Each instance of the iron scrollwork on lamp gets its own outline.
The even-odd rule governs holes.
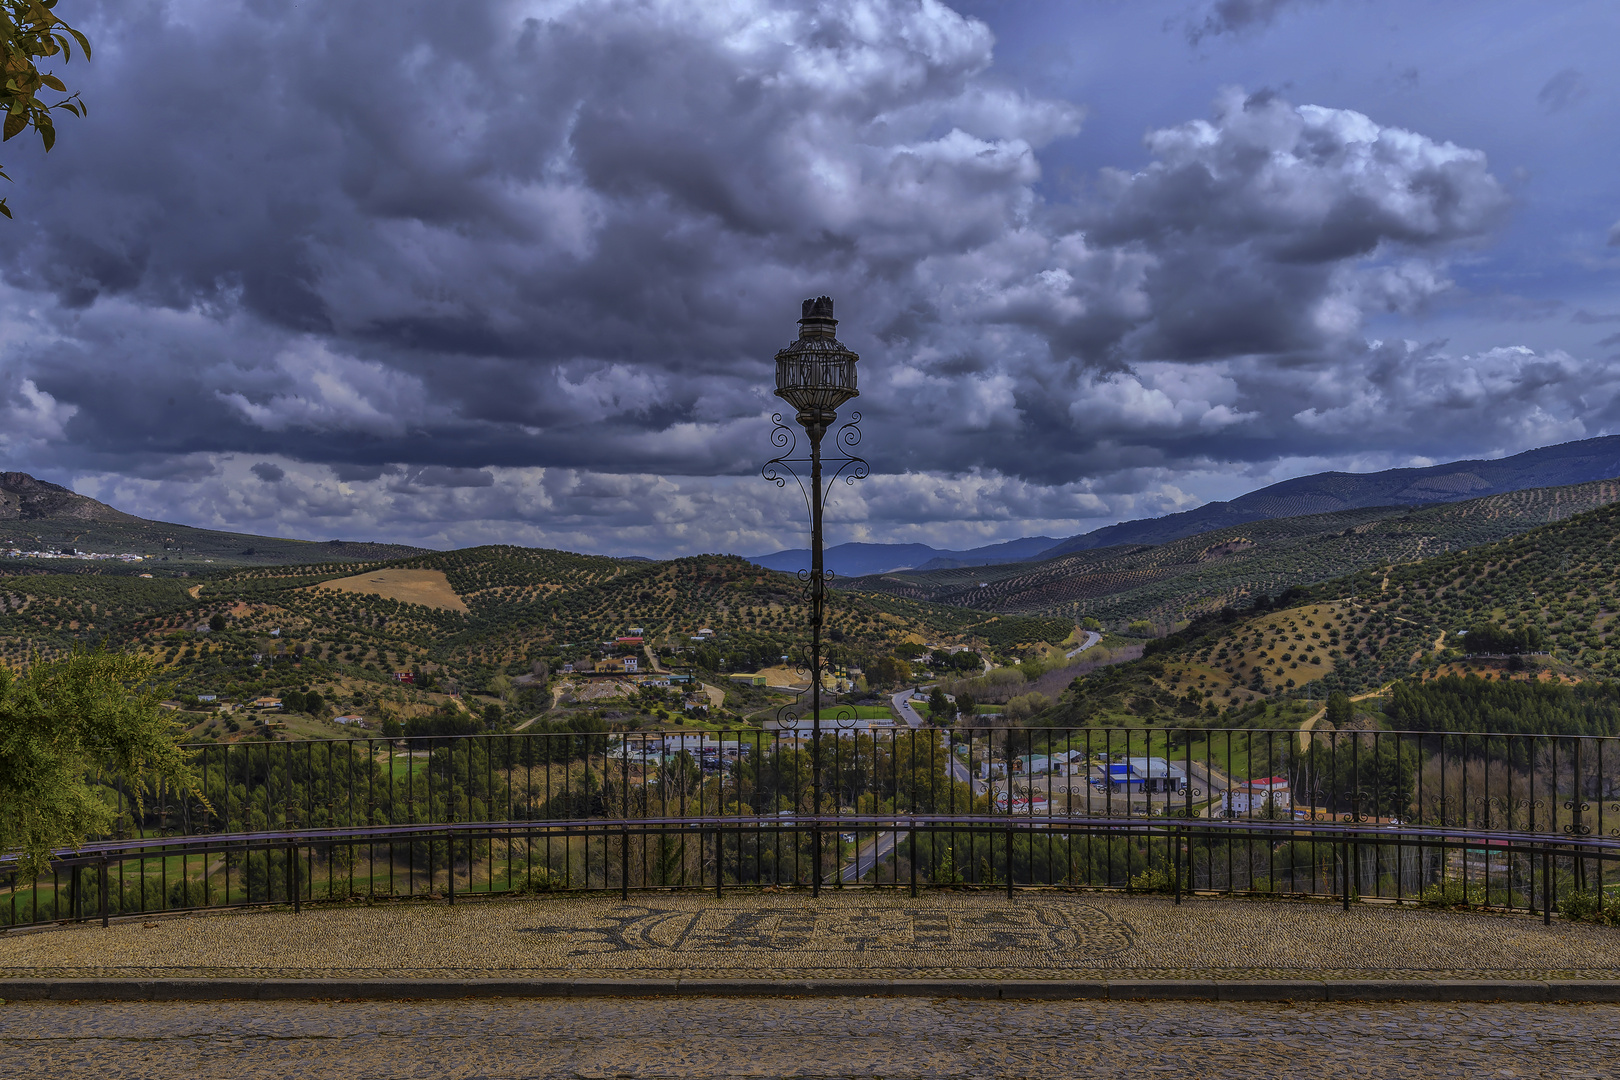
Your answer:
[[[823,296],[803,301],[798,340],[776,353],[776,394],[795,410],[794,418],[809,440],[809,457],[797,456],[797,437],[781,413],[773,414],[772,444],[780,452],[762,467],[762,477],[782,488],[791,476],[804,496],[811,527],[811,566],[798,574],[807,587],[810,610],[810,640],[808,656],[801,654],[797,666],[809,676],[814,813],[821,814],[821,724],[823,716],[823,681],[830,668],[822,649],[827,582],[833,575],[823,567],[823,507],[839,478],[850,484],[870,475],[869,463],[851,451],[861,442],[860,412],[851,412],[849,421],[838,424],[838,408],[858,395],[856,366],[860,357],[836,340],[832,298]],[[812,833],[813,891],[820,894],[822,834],[819,826]],[[835,721],[840,727],[854,725],[855,712],[844,708]],[[834,468],[824,477],[823,442],[829,431],[835,432],[825,462]],[[792,704],[778,713],[783,717],[792,711]],[[808,468],[808,483],[801,471]]]

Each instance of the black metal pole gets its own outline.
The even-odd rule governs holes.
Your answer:
[[[818,416],[816,422],[804,425],[811,444],[812,467],[811,472],[811,651],[812,765],[813,811],[818,817],[822,810],[821,717],[821,639],[824,609],[823,501],[821,455],[821,441],[826,429]],[[812,835],[813,896],[819,897],[822,873],[822,832],[818,824]]]
[[[810,671],[812,798],[812,815],[818,819],[823,811],[821,723],[823,662],[821,638],[825,619],[825,572],[823,552],[823,484],[821,443],[829,428],[838,421],[837,407],[858,395],[855,366],[860,357],[842,346],[833,335],[837,324],[831,298],[822,296],[804,300],[798,340],[776,354],[776,394],[795,409],[795,418],[811,443],[809,490],[805,493],[811,518],[810,617],[811,626]],[[791,456],[798,443],[779,413],[773,416],[772,443],[786,452],[766,463],[761,473],[781,488],[790,474],[803,487],[803,480],[792,465],[804,460]],[[850,470],[846,479],[852,482],[869,474],[867,463],[846,449],[859,442],[859,412],[835,436],[839,451],[834,479]],[[811,825],[812,893],[820,896],[824,842],[823,823],[816,819]]]

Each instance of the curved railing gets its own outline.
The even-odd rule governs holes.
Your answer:
[[[26,880],[0,858],[0,926],[212,907],[532,892],[747,888],[756,886],[1066,888],[1335,897],[1524,910],[1548,917],[1569,893],[1602,891],[1620,854],[1619,754],[1608,737],[1481,736],[1463,733],[1096,729],[915,731],[833,722],[818,749],[794,730],[734,734],[561,732],[387,740],[240,743],[197,747],[201,798],[105,783],[121,812],[119,833],[58,854],[46,875]],[[810,805],[818,766],[824,804]],[[811,865],[818,831],[823,862]]]

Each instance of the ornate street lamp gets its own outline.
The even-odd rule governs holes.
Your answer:
[[[811,637],[807,669],[809,675],[812,719],[812,783],[815,815],[821,815],[821,732],[823,680],[828,666],[822,656],[826,581],[832,576],[823,567],[823,506],[833,484],[841,475],[848,484],[868,476],[868,463],[848,451],[860,442],[860,413],[851,412],[850,420],[837,428],[828,462],[836,466],[824,483],[822,445],[824,437],[838,422],[837,408],[858,395],[856,368],[859,357],[836,340],[832,298],[823,296],[803,301],[798,340],[776,353],[776,394],[793,407],[810,443],[809,459],[793,457],[798,440],[779,412],[773,415],[772,443],[783,452],[763,466],[762,476],[782,488],[791,475],[805,497],[811,525],[811,567],[798,575],[809,586]],[[820,895],[822,836],[819,824],[812,834],[813,893]],[[811,467],[808,488],[795,465]]]

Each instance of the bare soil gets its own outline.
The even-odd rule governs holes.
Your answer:
[[[463,600],[451,587],[445,574],[438,570],[416,569],[385,569],[321,583],[317,588],[356,593],[371,594],[408,603],[465,613],[469,610]]]

